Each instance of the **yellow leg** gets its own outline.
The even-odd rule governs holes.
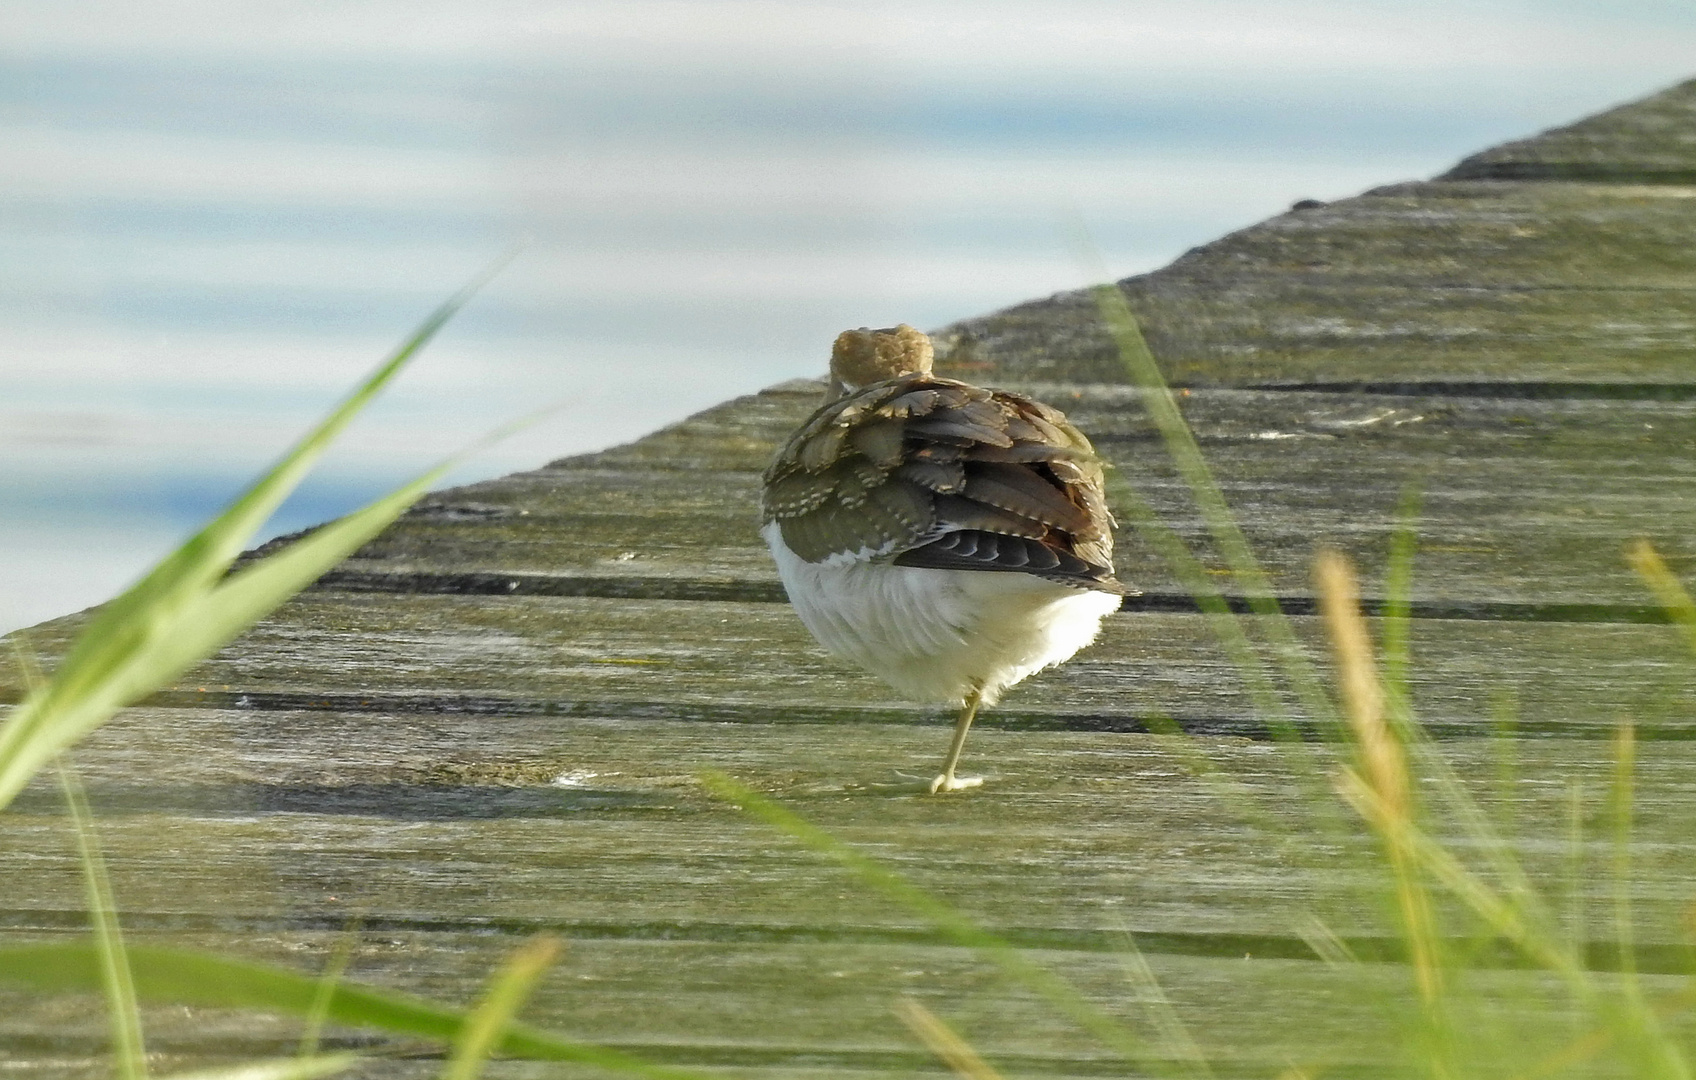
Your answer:
[[[955,791],[978,786],[983,782],[981,777],[956,778],[955,770],[962,752],[965,740],[980,703],[980,694],[974,691],[965,701],[957,719],[950,749],[945,763],[944,772],[933,780],[930,787],[931,794]]]

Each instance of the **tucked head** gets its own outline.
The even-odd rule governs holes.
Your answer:
[[[870,384],[910,373],[931,373],[933,361],[933,348],[928,336],[909,325],[902,324],[893,328],[872,330],[866,328],[844,331],[835,341],[832,352],[830,397],[836,398]]]

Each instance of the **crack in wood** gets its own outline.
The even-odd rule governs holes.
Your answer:
[[[145,707],[272,711],[371,713],[399,715],[462,714],[497,716],[550,716],[642,721],[683,721],[707,724],[800,725],[871,724],[897,726],[937,726],[946,720],[932,710],[897,705],[871,706],[770,705],[753,702],[693,702],[655,699],[565,700],[467,693],[370,693],[256,690],[163,691],[139,703]],[[1261,741],[1277,741],[1266,721],[1249,713],[1204,715],[1022,711],[1000,708],[976,721],[981,728],[1026,731],[1159,734],[1177,730],[1189,735],[1222,736]],[[1548,720],[1520,718],[1514,730],[1521,737],[1607,741],[1617,736],[1617,722],[1611,718],[1585,720],[1561,717]],[[1640,719],[1634,727],[1639,741],[1696,742],[1696,723]],[[1420,727],[1434,739],[1490,738],[1489,721],[1426,719]],[[1323,741],[1320,729],[1299,720],[1295,729],[1309,741]]]
[[[570,941],[741,943],[783,945],[856,945],[961,948],[943,932],[925,927],[846,925],[795,925],[690,921],[621,922],[506,918],[442,918],[365,914],[359,920],[360,932],[375,934],[414,933],[528,937],[545,932]],[[1144,954],[1321,962],[1321,955],[1302,936],[1232,932],[1131,931],[1136,947]],[[348,918],[346,912],[226,915],[125,911],[125,930],[140,933],[202,933],[269,934],[296,932],[346,933]],[[1118,930],[1042,927],[994,927],[994,934],[1022,950],[1113,954],[1124,952],[1124,934]],[[0,929],[29,932],[78,931],[86,928],[88,913],[74,909],[0,909]],[[1448,939],[1452,949],[1466,952],[1475,966],[1509,970],[1536,970],[1506,940]],[[1362,963],[1406,963],[1405,942],[1393,936],[1345,935],[1334,940]],[[1635,947],[1636,970],[1646,974],[1685,974],[1688,969],[1688,946],[1638,942]],[[1587,969],[1599,972],[1620,971],[1620,952],[1614,941],[1586,942],[1584,962]]]
[[[780,582],[755,580],[718,580],[481,572],[448,573],[336,570],[319,579],[314,588],[320,590],[430,595],[537,596],[727,602],[783,603],[788,601]],[[1670,618],[1663,609],[1648,605],[1592,603],[1536,603],[1485,601],[1414,601],[1407,613],[1416,619],[1581,623],[1667,624]],[[1202,613],[1196,599],[1183,593],[1147,592],[1125,598],[1120,610],[1129,613]],[[1272,598],[1285,615],[1306,616],[1318,614],[1317,600],[1309,595],[1279,595]],[[1224,595],[1223,599],[1233,613],[1254,614],[1254,600],[1244,595]],[[1390,611],[1390,602],[1382,598],[1363,598],[1362,605],[1367,615],[1380,618]]]
[[[1696,384],[1661,382],[1451,381],[1393,381],[1258,383],[1229,387],[1238,390],[1273,392],[1301,392],[1347,395],[1379,395],[1492,399],[1681,401],[1696,400]],[[1173,388],[1201,390],[1209,387],[1196,386]]]

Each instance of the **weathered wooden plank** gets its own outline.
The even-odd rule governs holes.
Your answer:
[[[1409,483],[1424,489],[1415,595],[1420,603],[1488,617],[1530,605],[1588,605],[1626,609],[1590,618],[1629,617],[1650,607],[1650,598],[1621,557],[1626,543],[1647,535],[1677,567],[1696,565],[1696,538],[1684,523],[1696,506],[1696,401],[1548,400],[1214,390],[1186,394],[1181,405],[1256,551],[1283,596],[1309,597],[1311,558],[1320,545],[1340,547],[1361,563],[1370,591],[1382,573],[1397,499]],[[723,405],[627,447],[557,463],[549,468],[437,494],[332,575],[331,582],[399,590],[570,592],[611,595],[779,599],[782,593],[756,531],[759,472],[776,444],[817,402],[817,386],[802,383]],[[1190,497],[1128,387],[1035,385],[1027,388],[1062,404],[1120,467],[1119,472],[1213,567],[1220,567]],[[1159,597],[1183,593],[1169,568],[1132,529],[1119,530],[1120,576]]]
[[[1438,181],[1382,187],[1359,197],[1290,212],[1191,251],[1166,268],[1120,282],[1169,381],[1212,385],[1464,381],[1488,384],[1635,383],[1691,385],[1687,353],[1696,316],[1696,210],[1691,202],[1694,81],[1549,134],[1484,152]],[[954,324],[939,334],[939,367],[982,380],[1118,381],[1124,378],[1088,293],[1070,292]],[[1519,182],[1501,177],[1586,178],[1620,183]]]
[[[1495,385],[1584,383],[1689,385],[1688,347],[1696,315],[1696,293],[1688,285],[1696,265],[1696,214],[1687,187],[1473,181],[1398,184],[1315,209],[1293,211],[1195,250],[1162,270],[1120,282],[1169,381],[1196,385],[1465,382]],[[1111,381],[1123,375],[1089,293],[1067,293],[957,324],[938,334],[940,371],[976,371],[980,380]]]
[[[203,710],[132,712],[77,754],[97,806],[126,923],[139,937],[321,963],[338,928],[355,915],[364,920],[357,976],[447,1000],[464,1000],[502,951],[526,933],[548,929],[572,939],[568,960],[530,1017],[669,1060],[774,1069],[811,1055],[842,1068],[884,1068],[905,1043],[884,1012],[894,994],[918,992],[993,1053],[1041,1071],[1094,1073],[1102,1058],[1047,1010],[825,862],[703,795],[687,770],[710,765],[750,776],[816,821],[996,927],[1139,1027],[1138,996],[1118,983],[1114,927],[1135,929],[1166,991],[1216,1062],[1252,1071],[1308,1047],[1329,1047],[1329,1060],[1371,1065],[1394,1054],[1374,997],[1409,985],[1394,964],[1336,971],[1305,958],[1301,935],[1317,914],[1367,955],[1386,942],[1385,907],[1351,867],[1361,838],[1316,836],[1280,749],[1237,741],[987,731],[982,753],[997,775],[992,797],[944,801],[878,789],[892,757],[929,763],[934,733],[860,725],[723,728],[703,739],[701,725],[514,718],[235,713]],[[1530,868],[1543,882],[1567,878],[1564,818],[1569,785],[1584,785],[1588,839],[1578,873],[1596,961],[1606,961],[1612,898],[1605,792],[1611,764],[1593,745],[1531,740],[1512,744],[1514,779],[1501,780],[1503,747],[1479,740],[1443,748],[1488,807],[1506,817]],[[1648,971],[1677,969],[1696,853],[1696,829],[1684,814],[1696,747],[1664,745],[1641,762],[1634,900]],[[11,935],[63,932],[80,923],[81,887],[68,829],[39,793],[10,815],[0,865],[29,873],[30,895],[0,913]],[[227,1026],[165,1010],[149,1026],[160,1047],[189,1056],[286,1051],[293,1028],[229,1018]],[[41,1006],[3,997],[3,1042],[48,1029],[59,1053],[92,1055],[99,1029],[93,1004]],[[1473,976],[1492,993],[1520,995],[1540,977],[1507,973]],[[1231,779],[1235,792],[1190,774],[1197,755]],[[1502,1002],[1510,1021],[1530,1004]]]
[[[524,597],[497,606],[473,598],[320,593],[298,602],[179,685],[191,700],[204,688],[239,694],[459,695],[515,705],[583,702],[609,713],[781,722],[872,716],[899,722],[931,713],[928,703],[904,703],[871,675],[822,653],[785,605]],[[1611,730],[1622,710],[1667,737],[1682,737],[1696,708],[1696,671],[1677,632],[1668,627],[1615,624],[1501,624],[1429,619],[1416,627],[1411,685],[1425,724],[1440,735],[1480,730],[1493,693],[1517,694],[1520,723],[1541,733],[1582,735]],[[1266,718],[1253,716],[1240,676],[1205,621],[1187,615],[1139,614],[1110,619],[1099,642],[1074,662],[1041,675],[1018,689],[984,721],[1089,729],[1166,714],[1197,729],[1260,735]],[[1327,654],[1316,618],[1292,620],[1321,673]]]
[[[1445,179],[1517,179],[1604,180],[1626,183],[1696,184],[1696,79],[1639,100],[1527,139],[1510,142],[1470,156],[1445,175]]]
[[[752,527],[757,477],[778,438],[814,406],[818,386],[802,382],[736,401],[634,444],[435,496],[342,569],[150,706],[131,711],[80,749],[126,922],[137,935],[319,965],[350,914],[366,920],[356,975],[463,1003],[504,948],[536,929],[564,933],[574,946],[531,1018],[656,1056],[755,1077],[916,1070],[925,1060],[886,1016],[891,994],[916,991],[1016,1071],[1092,1076],[1116,1069],[1030,997],[825,861],[704,794],[697,770],[726,769],[960,906],[1144,1026],[1116,970],[1114,926],[1135,929],[1167,991],[1224,1074],[1279,1072],[1293,1060],[1381,1075],[1394,1053],[1394,1029],[1370,1005],[1410,986],[1399,963],[1326,968],[1303,939],[1318,916],[1369,959],[1398,956],[1370,842],[1328,793],[1329,751],[1229,737],[1266,734],[1202,618],[1160,609],[1180,590],[1135,535],[1121,537],[1121,573],[1154,594],[1076,663],[1024,686],[973,733],[968,762],[992,783],[961,799],[918,798],[906,777],[932,774],[944,735],[922,711],[821,655],[783,605]],[[1609,732],[1628,715],[1642,732],[1629,892],[1650,984],[1684,967],[1696,853],[1691,801],[1696,674],[1669,627],[1639,624],[1647,598],[1617,559],[1624,542],[1648,534],[1683,571],[1695,566],[1696,386],[1687,362],[1696,316],[1696,173],[1687,177],[1694,82],[1658,98],[1465,163],[1449,177],[1295,211],[1197,250],[1167,269],[1123,284],[1228,496],[1286,598],[1305,603],[1314,546],[1342,546],[1377,580],[1396,494],[1411,480],[1424,486],[1413,689],[1442,754],[1504,826],[1535,880],[1575,911],[1595,967],[1610,962]],[[941,335],[946,372],[1036,391],[1071,411],[1166,519],[1221,572],[1084,294],[1068,294],[953,326]],[[0,832],[0,872],[23,885],[0,900],[0,930],[9,940],[62,935],[82,924],[82,884],[56,794],[44,783],[24,794]],[[41,1001],[0,993],[0,1045],[40,1076],[92,1073],[103,1021],[93,998]],[[161,1010],[148,1016],[155,1041],[187,1063],[292,1050],[295,1028],[279,1021]],[[1469,978],[1514,1045],[1556,1046],[1531,1016],[1559,1019],[1562,1002],[1488,952]],[[1564,738],[1482,740],[1495,715],[1516,710],[1521,731]],[[28,644],[51,659],[76,619],[32,630]],[[1215,738],[1139,734],[1159,714]],[[1477,855],[1448,816],[1433,827],[1465,859]],[[395,1061],[374,1075],[435,1073],[437,1062]],[[1584,841],[1565,835],[1576,792]],[[1296,618],[1296,630],[1320,653],[1313,619]]]
[[[663,1062],[728,1068],[732,1075],[792,1075],[809,1067],[826,1075],[932,1072],[936,1067],[894,1019],[892,1005],[899,996],[916,997],[944,1016],[1007,1073],[1067,1076],[1124,1075],[1123,1063],[964,951],[913,944],[879,946],[811,944],[795,953],[692,942],[573,942],[555,973],[544,982],[526,1012],[527,1018]],[[1408,993],[1406,972],[1379,964],[1339,969],[1313,962],[1153,956],[1150,964],[1163,992],[1215,1068],[1227,1075],[1273,1075],[1293,1060],[1325,1059],[1331,1074],[1386,1068],[1399,1051],[1398,1031],[1382,1005]],[[473,985],[513,942],[488,936],[366,932],[352,959],[351,976],[409,990]],[[153,1046],[189,1059],[213,1051],[250,1057],[291,1052],[297,1029],[288,1020],[255,1021],[213,1011],[153,1010],[147,1018]],[[1067,976],[1157,1049],[1177,1052],[1150,1021],[1148,992],[1128,981],[1117,956],[1043,950],[1033,958]],[[1552,1034],[1529,1023],[1526,1004],[1503,999],[1526,991],[1559,1009],[1559,992],[1521,974],[1481,975],[1480,1004],[1524,1036]],[[58,1046],[97,1070],[102,1021],[91,1000],[70,1017],[60,1005]],[[248,951],[285,963],[324,962],[337,936],[321,933],[258,937]],[[43,1004],[1,997],[0,1039],[26,1025],[40,1028]],[[394,1076],[434,1074],[441,1064],[426,1060],[391,1064]],[[187,941],[202,947],[226,947],[228,939],[202,935]],[[658,981],[671,989],[658,999],[648,988]],[[583,1075],[554,1065],[548,1075]],[[1650,977],[1651,991],[1669,982]]]
[[[157,700],[267,709],[321,707],[396,712],[541,713],[744,723],[915,722],[938,719],[930,704],[904,702],[874,677],[821,652],[785,604],[519,596],[394,595],[321,591],[301,596]],[[1414,638],[1413,692],[1425,724],[1442,737],[1486,731],[1498,695],[1512,695],[1525,731],[1572,737],[1606,735],[1622,714],[1633,716],[1652,738],[1696,738],[1696,669],[1675,629],[1657,625],[1419,620]],[[1071,663],[1027,681],[981,720],[987,726],[1089,730],[1144,730],[1151,718],[1171,717],[1191,732],[1265,736],[1268,718],[1255,712],[1242,678],[1205,619],[1183,614],[1143,613],[1111,617],[1098,643]],[[1317,618],[1293,619],[1320,672],[1327,652]],[[33,644],[50,654],[64,643],[39,633]],[[1244,617],[1253,636],[1264,637],[1257,617]],[[0,674],[0,693],[21,693],[6,683]]]
[[[904,703],[872,676],[821,653],[785,606],[538,599],[495,608],[457,598],[417,597],[402,605],[324,593],[310,617],[263,626],[226,667],[215,661],[182,688],[227,687],[226,696],[255,693],[453,695],[567,711],[575,701],[604,714],[802,722],[873,715],[898,722],[931,713],[928,703]],[[1671,628],[1615,625],[1549,624],[1506,627],[1444,620],[1419,625],[1412,688],[1426,724],[1440,735],[1477,731],[1493,693],[1517,694],[1522,724],[1541,733],[1579,735],[1610,730],[1623,710],[1666,738],[1695,733],[1696,671]],[[1198,731],[1263,734],[1265,718],[1254,715],[1237,672],[1201,620],[1182,615],[1139,615],[1113,619],[1099,644],[1077,661],[1035,679],[984,721],[1077,728],[1137,727],[1150,716],[1168,715]],[[1297,622],[1323,669],[1321,629],[1312,618]]]
[[[248,923],[260,929],[334,927],[351,912],[404,929],[556,928],[574,936],[794,942],[812,934],[899,943],[920,924],[813,855],[707,796],[695,776],[706,767],[742,776],[1027,945],[1100,950],[1116,918],[1151,936],[1151,951],[1304,955],[1298,936],[1316,913],[1342,934],[1381,938],[1390,932],[1360,860],[1370,848],[1358,827],[1329,832],[1328,755],[1316,750],[1319,778],[1304,782],[1289,749],[1235,740],[987,729],[975,737],[971,762],[992,778],[984,797],[942,802],[920,797],[910,776],[928,776],[942,743],[940,731],[864,724],[735,726],[538,717],[141,710],[79,752],[127,913],[143,930]],[[1465,740],[1443,745],[1442,754],[1504,822],[1540,881],[1565,881],[1567,801],[1575,784],[1586,792],[1587,865],[1610,865],[1606,794],[1612,766],[1605,746],[1561,740]],[[1662,742],[1641,760],[1635,853],[1641,941],[1680,942],[1696,869],[1696,825],[1679,808],[1689,803],[1696,746]],[[79,869],[50,787],[41,784],[19,804],[0,843],[0,865],[29,871],[30,893],[7,901],[0,919],[14,930],[63,928],[81,921]],[[1612,883],[1601,873],[1584,877],[1594,931],[1607,937]]]

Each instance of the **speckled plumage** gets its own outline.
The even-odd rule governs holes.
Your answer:
[[[765,475],[761,526],[796,611],[821,644],[914,697],[965,706],[941,788],[966,786],[953,778],[953,764],[977,704],[992,704],[1006,688],[1046,666],[1062,662],[1090,641],[1126,589],[1113,575],[1111,518],[1105,503],[1102,468],[1088,440],[1057,410],[1028,398],[931,375],[930,341],[909,326],[846,332],[836,341],[828,399],[783,446]]]

